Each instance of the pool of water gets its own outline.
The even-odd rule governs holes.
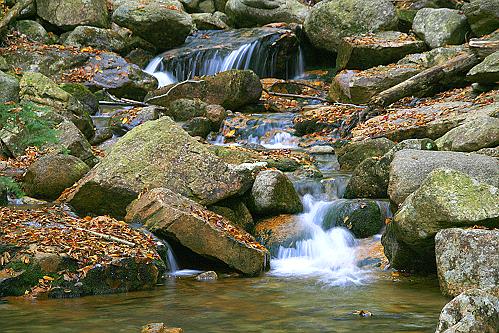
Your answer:
[[[441,295],[435,278],[420,279],[406,278],[394,282],[390,272],[372,272],[371,280],[367,284],[338,287],[323,284],[312,278],[286,278],[270,276],[243,279],[233,278],[209,282],[201,282],[185,279],[172,279],[151,291],[113,295],[84,297],[77,299],[49,300],[35,300],[31,301],[11,299],[0,301],[0,331],[4,333],[34,332],[38,333],[69,332],[101,333],[106,332],[140,332],[140,326],[150,322],[164,322],[171,326],[184,328],[184,332],[376,332],[434,332],[440,311],[447,300]],[[374,313],[372,317],[364,318],[351,313],[357,310],[366,310]]]

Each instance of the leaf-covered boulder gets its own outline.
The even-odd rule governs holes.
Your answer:
[[[445,45],[460,44],[464,43],[466,36],[470,29],[466,17],[460,11],[446,8],[440,8],[436,9],[432,8],[424,8],[419,10],[414,19],[412,28],[417,35],[424,40],[429,47],[434,48],[440,47]]]
[[[394,142],[385,138],[377,138],[356,142],[351,142],[340,148],[335,151],[342,170],[350,171],[353,170],[364,160],[371,157],[380,157],[387,153],[391,149],[395,146]]]
[[[464,173],[482,182],[486,183],[495,187],[499,187],[499,162],[494,158],[487,156],[478,154],[455,152],[435,151],[406,149],[396,152],[393,160],[390,166],[390,174],[388,192],[391,201],[399,206],[409,195],[418,189],[429,174],[434,170],[440,168],[447,168],[456,170]]]
[[[309,12],[309,8],[298,0],[229,0],[226,5],[225,12],[237,27],[249,27],[262,26],[266,24],[278,22],[293,23],[303,23]]]
[[[499,298],[481,289],[470,289],[463,292],[446,304],[440,313],[439,322],[435,333],[451,333],[455,332],[470,333],[493,333],[499,331]]]
[[[164,187],[203,204],[213,204],[221,200],[246,191],[251,184],[251,179],[234,171],[225,163],[210,152],[206,146],[198,142],[167,116],[154,121],[149,121],[135,128],[122,137],[112,148],[106,157],[80,181],[75,191],[68,197],[68,201],[79,213],[109,214],[119,217],[124,216],[126,206],[138,196],[142,190]]]
[[[27,195],[32,197],[51,201],[57,199],[64,190],[70,187],[85,175],[91,169],[83,161],[71,155],[54,154],[50,154],[42,157],[33,163],[28,169],[23,180],[23,188]]]
[[[394,30],[397,26],[398,21],[394,7],[390,0],[339,0],[337,1],[323,1],[314,6],[305,21],[304,26],[307,35],[315,47],[327,50],[333,52],[337,52],[341,43],[343,37],[352,36],[386,30]]]
[[[108,13],[106,0],[37,0],[37,14],[44,20],[56,26],[65,30],[70,30],[81,25],[86,25],[100,27],[109,27],[110,21]]]
[[[128,1],[120,5],[113,13],[113,21],[119,25],[130,29],[133,33],[154,45],[161,50],[165,50],[182,44],[194,28],[194,24],[190,15],[183,11],[183,7],[181,3],[175,0],[161,1],[147,0],[149,1]]]
[[[270,257],[268,251],[254,240],[252,236],[235,228],[223,217],[207,210],[199,204],[185,197],[164,188],[157,188],[144,194],[128,207],[125,220],[130,223],[142,223],[150,231],[176,245],[175,254],[180,257],[185,253],[191,251],[202,257],[208,266],[216,268],[216,262],[222,262],[225,266],[236,270],[246,275],[257,276],[268,269]]]
[[[277,256],[278,251],[281,246],[286,248],[293,247],[297,241],[307,239],[311,237],[310,233],[297,215],[282,214],[277,216],[264,218],[257,222],[255,228],[255,236],[257,240],[267,248],[268,248],[273,256]]]
[[[455,296],[466,290],[474,288],[478,288],[489,291],[492,295],[499,296],[499,277],[497,273],[499,269],[499,233],[498,229],[487,230],[485,229],[466,229],[453,228],[440,231],[435,238],[435,247],[437,270],[441,289],[443,293],[448,296]],[[499,226],[497,219],[495,227]]]
[[[492,32],[499,28],[499,0],[471,0],[471,1],[464,3],[462,9],[467,18],[468,21],[474,34],[480,37],[484,35]]]

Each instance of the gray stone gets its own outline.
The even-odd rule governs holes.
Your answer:
[[[463,4],[462,9],[467,18],[473,32],[479,37],[490,33],[499,28],[499,0],[470,0],[472,1]]]
[[[47,32],[43,26],[39,23],[35,21],[29,20],[21,20],[16,22],[15,27],[17,31],[26,36],[29,40],[43,43],[47,43],[49,41],[49,37]]]
[[[198,30],[219,30],[228,29],[229,27],[227,23],[229,19],[224,13],[218,12],[212,13],[199,13],[191,14],[194,23]]]
[[[99,160],[93,153],[91,145],[80,130],[70,121],[64,121],[56,126],[58,142],[51,146],[57,149],[61,152],[67,152],[71,155],[77,157],[91,167],[93,167]]]
[[[218,275],[213,271],[206,271],[208,272],[204,272],[196,276],[196,280],[199,281],[213,281],[218,279]]]
[[[492,230],[474,229],[463,229],[453,228],[443,230],[438,233],[435,238],[436,247],[435,245],[436,260],[439,280],[442,292],[446,295],[451,296],[455,296],[464,291],[474,288],[478,288],[487,290],[495,296],[499,296],[499,231],[496,229]]]
[[[417,12],[413,22],[412,28],[417,35],[425,41],[428,46],[435,48],[451,44],[464,44],[466,36],[470,29],[465,16],[460,11],[446,8],[440,8],[436,9],[432,8],[423,8]]]
[[[70,30],[81,25],[86,25],[100,27],[108,27],[110,24],[107,8],[107,4],[106,0],[37,0],[37,13],[39,17],[52,24],[66,30]]]
[[[486,84],[495,84],[499,82],[499,50],[487,56],[480,64],[479,64],[474,67],[468,72],[466,76],[467,80],[472,82],[476,82]]]
[[[387,153],[391,149],[395,146],[394,142],[385,138],[377,138],[356,142],[351,142],[336,150],[337,157],[342,170],[350,171],[353,170],[364,160],[371,157],[380,157]]]
[[[19,80],[13,76],[0,71],[0,102],[7,102],[11,101],[18,102],[19,100],[19,92],[20,88],[19,84]]]

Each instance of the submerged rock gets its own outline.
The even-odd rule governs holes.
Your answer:
[[[178,244],[203,257],[208,263],[214,259],[246,275],[255,276],[263,272],[269,268],[268,262],[270,258],[268,251],[255,241],[251,235],[242,233],[232,226],[221,216],[211,213],[202,206],[182,196],[164,188],[157,188],[146,193],[128,207],[126,221],[143,223],[147,229],[159,236],[164,238],[173,243]],[[179,249],[177,253],[183,250]]]
[[[429,47],[434,48],[440,47],[445,45],[458,44],[464,43],[467,33],[469,33],[469,26],[465,17],[460,11],[446,8],[440,8],[436,9],[432,8],[424,8],[418,11],[414,19],[412,27],[415,33],[424,40]]]
[[[28,169],[23,180],[23,187],[26,194],[37,199],[56,200],[65,189],[70,187],[85,175],[90,169],[86,164],[79,159],[70,155],[50,154],[42,157],[33,163]]]
[[[163,323],[151,323],[142,327],[141,333],[183,333],[183,330],[180,328],[176,328],[168,327]]]
[[[81,25],[86,25],[100,27],[108,27],[110,24],[107,8],[107,1],[105,0],[37,0],[37,13],[39,17],[52,24],[65,30],[70,30]]]
[[[251,180],[233,171],[220,159],[209,152],[208,148],[191,137],[168,117],[163,117],[154,121],[149,121],[131,130],[116,143],[108,154],[79,184],[69,198],[69,203],[82,214],[97,213],[110,214],[114,216],[123,216],[127,205],[136,198],[142,190],[160,187],[166,187],[180,194],[193,199],[203,204],[213,204],[221,200],[243,192],[249,188]]]
[[[456,170],[462,172],[475,179],[495,187],[499,187],[499,162],[495,159],[488,156],[477,154],[470,154],[454,152],[446,152],[408,149],[396,152],[390,167],[390,177],[388,191],[391,201],[399,206],[410,194],[417,190],[429,174],[434,170],[440,168],[447,168]]]
[[[365,33],[370,33],[382,30],[394,30],[397,26],[397,17],[395,12],[395,8],[390,1],[384,0],[367,1],[365,0],[341,0],[337,1],[329,1],[321,2],[314,6],[311,11],[304,24],[305,31],[314,46],[318,48],[325,49],[332,52],[337,52],[343,37],[352,36]]]
[[[437,269],[441,289],[444,294],[448,296],[455,296],[464,291],[475,288],[486,290],[495,296],[499,296],[499,277],[497,273],[499,270],[499,231],[496,229],[489,230],[477,229],[460,229],[454,228],[440,231],[435,238],[435,248]],[[499,215],[496,215],[494,227],[499,227]]]
[[[470,289],[462,293],[445,305],[440,314],[439,322],[435,333],[493,333],[499,331],[499,298],[480,289]]]
[[[363,161],[368,158],[375,157],[381,157],[396,145],[394,142],[385,138],[377,138],[356,142],[351,142],[336,150],[337,157],[342,170],[348,171],[353,170]]]

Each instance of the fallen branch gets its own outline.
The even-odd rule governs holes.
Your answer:
[[[105,91],[107,97],[111,99],[113,101],[99,101],[99,104],[104,105],[114,105],[133,106],[149,106],[151,105],[143,102],[142,102],[124,98],[118,98],[111,94],[107,91]]]
[[[127,245],[131,247],[135,247],[136,245],[135,243],[124,240],[113,236],[101,233],[86,229],[78,227],[70,226],[73,228],[77,230],[83,231],[99,237],[104,239],[120,243]]]
[[[0,34],[2,34],[11,22],[17,18],[25,8],[32,4],[34,0],[20,0],[12,7],[0,21]]]
[[[482,59],[493,53],[497,51],[499,51],[499,40],[496,41],[490,40],[470,39],[469,44],[470,49]]]
[[[301,95],[297,94],[292,94],[273,92],[263,89],[263,91],[270,95],[283,97],[296,98],[304,99],[317,100],[333,105],[346,106],[362,109],[368,108],[366,107],[368,106],[364,106],[353,104],[348,103],[332,102],[324,98],[316,96]]]

